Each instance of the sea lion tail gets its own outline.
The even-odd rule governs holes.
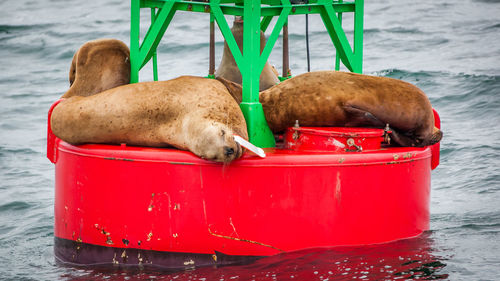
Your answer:
[[[231,95],[235,100],[239,105],[242,101],[242,86],[239,84],[229,80],[223,78],[219,76],[219,77],[215,78],[219,81],[226,87]]]

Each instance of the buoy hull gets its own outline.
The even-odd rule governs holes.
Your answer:
[[[55,166],[55,255],[58,261],[67,264],[85,266],[107,265],[122,266],[150,266],[171,269],[188,268],[198,266],[233,264],[279,253],[311,248],[376,244],[414,237],[429,229],[430,172],[439,164],[439,143],[426,148],[382,148],[379,143],[384,139],[383,130],[351,128],[290,128],[284,136],[282,148],[264,150],[267,158],[261,158],[247,152],[241,158],[226,165],[203,160],[189,152],[177,150],[109,145],[91,145],[73,146],[54,136],[48,122],[47,157]],[[440,129],[439,116],[434,110],[436,125]],[[51,113],[58,101],[49,110],[49,121]]]
[[[202,257],[200,262],[217,264],[217,254],[232,257],[264,256],[307,248],[373,244],[417,236],[429,228],[429,213],[431,148],[392,148],[374,151],[342,153],[317,153],[279,149],[266,149],[266,159],[247,154],[242,158],[226,166],[202,160],[188,152],[171,149],[159,149],[103,145],[73,146],[59,140],[57,146],[55,208],[55,225],[56,255],[63,262],[82,264],[112,263],[117,264],[136,264],[140,260],[131,258],[126,252],[154,251],[171,255],[176,253],[190,257],[179,260],[173,267],[191,266],[192,254]],[[113,249],[113,254],[87,256],[84,252],[84,244]]]

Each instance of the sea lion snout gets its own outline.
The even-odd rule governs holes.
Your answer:
[[[234,154],[234,149],[230,147],[225,146],[224,149],[225,150],[224,154],[228,157],[229,157]]]
[[[228,163],[242,156],[243,151],[240,145],[234,141],[233,130],[225,125],[217,122],[215,122],[197,131],[192,131],[192,133],[197,135],[196,138],[200,141],[191,149],[194,153],[207,160]]]
[[[223,143],[222,150],[223,160],[219,162],[223,162],[227,163],[232,161],[241,157],[242,153],[243,152],[241,147],[240,144],[236,143],[234,140],[233,134],[227,134],[223,136]]]

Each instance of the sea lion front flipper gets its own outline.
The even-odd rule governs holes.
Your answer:
[[[222,77],[217,77],[216,80],[220,81],[228,90],[231,95],[235,100],[239,105],[242,101],[242,86],[239,84],[232,81],[226,79]]]
[[[343,106],[343,110],[344,109],[347,115],[347,121],[345,125],[347,127],[361,127],[363,126],[379,128],[384,128],[385,125],[386,124],[369,112],[348,104]]]

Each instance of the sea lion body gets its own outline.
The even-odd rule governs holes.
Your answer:
[[[54,134],[67,142],[74,144],[92,143],[125,144],[155,147],[173,146],[183,150],[188,150],[205,159],[221,162],[229,162],[241,156],[242,152],[241,148],[233,139],[234,133],[247,139],[246,125],[243,115],[236,103],[227,92],[226,88],[218,81],[198,77],[184,76],[169,81],[140,83],[121,86],[89,97],[80,97],[76,96],[61,102],[52,113],[51,124]]]
[[[393,131],[393,140],[401,146],[423,146],[432,144],[439,141],[442,136],[441,131],[434,127],[434,119],[432,107],[427,97],[422,91],[412,84],[396,79],[333,71],[319,71],[302,74],[287,80],[267,90],[260,93],[259,99],[262,104],[267,122],[271,130],[276,133],[284,131],[288,127],[293,126],[297,119],[301,126],[326,126],[371,127],[384,128],[388,123]],[[241,88],[237,89],[235,84],[223,80],[233,96],[237,100],[241,99]]]
[[[130,68],[122,63],[123,58],[106,48],[99,48],[104,43],[114,47],[116,42],[103,41],[95,50],[92,44],[85,44],[77,53],[73,62],[76,66],[74,82],[68,92],[62,96],[67,98],[59,103],[52,112],[51,127],[54,134],[61,139],[72,144],[97,143],[138,145],[143,146],[160,147],[173,146],[180,149],[188,150],[205,159],[221,162],[229,162],[242,156],[242,148],[234,140],[233,135],[237,134],[248,140],[245,120],[239,107],[222,83],[216,80],[190,76],[184,76],[169,81],[136,83],[105,89],[111,85],[110,81],[118,81],[130,74]],[[96,68],[93,64],[102,65],[103,69],[114,69],[114,75],[103,77],[105,71],[87,72]],[[88,48],[85,60],[92,63],[86,67],[79,67],[82,51]],[[96,89],[104,89],[103,93],[95,93]],[[88,94],[87,90],[91,90],[92,94]]]
[[[239,84],[242,84],[242,75],[226,42],[224,44],[224,48],[221,62],[215,74],[215,77],[221,77]],[[275,71],[271,65],[267,61],[260,75],[260,91],[265,90],[279,83],[279,80]],[[236,18],[231,29],[233,35],[240,50],[243,50],[243,20]],[[264,49],[266,43],[266,39],[264,34],[261,30],[260,35],[260,52]]]

